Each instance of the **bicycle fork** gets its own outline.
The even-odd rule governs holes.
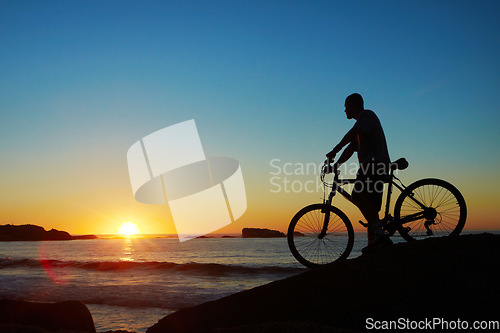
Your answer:
[[[323,239],[326,235],[327,234],[328,226],[330,218],[330,210],[328,209],[323,208],[321,213],[324,213],[324,220],[321,232],[318,236],[319,239]],[[332,190],[329,195],[328,199],[325,201],[324,199],[324,203],[325,207],[327,207],[331,206],[331,202],[335,193],[336,192]]]

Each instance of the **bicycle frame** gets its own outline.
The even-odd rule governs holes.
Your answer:
[[[339,179],[340,171],[336,170],[333,182],[331,185],[332,188],[326,201],[324,198],[324,204],[331,206],[331,202],[337,191],[339,193],[349,201],[354,204],[351,194],[345,190],[342,186],[355,183],[357,179]],[[394,186],[402,192],[407,188],[394,174],[394,170],[391,169],[389,177],[386,201],[385,211],[383,220],[387,222],[392,222],[393,218],[390,214],[390,202]],[[394,222],[397,224],[402,225],[423,218],[426,214],[428,208],[414,197],[412,194],[409,198],[422,208],[422,211],[414,214],[408,215]],[[325,236],[328,227],[329,215],[329,211],[326,211],[323,227],[319,237],[321,238]],[[326,173],[324,172],[326,164],[322,167],[322,176],[321,178],[326,187],[330,185],[323,180]],[[395,179],[399,181],[401,185],[395,182]]]

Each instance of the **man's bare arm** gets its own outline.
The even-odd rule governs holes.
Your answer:
[[[337,146],[336,146],[328,153],[326,155],[327,158],[332,161],[336,154],[346,145],[352,142],[353,142],[357,135],[358,131],[357,127],[353,127],[343,138]],[[354,149],[351,153],[351,157],[353,151],[354,153]]]
[[[335,165],[338,167],[350,159],[350,158],[356,150],[356,146],[352,141],[342,153]]]

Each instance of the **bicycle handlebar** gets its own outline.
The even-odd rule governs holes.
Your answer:
[[[329,160],[325,160],[321,170],[321,180],[325,186],[329,186],[330,187],[334,184],[329,184],[324,181],[324,177],[328,174],[334,173],[334,183],[338,181],[340,172],[337,168],[336,165],[337,164],[331,165],[331,161],[330,163]]]

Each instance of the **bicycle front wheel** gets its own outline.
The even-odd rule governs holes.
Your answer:
[[[394,215],[396,220],[403,222],[398,228],[399,232],[405,240],[409,241],[431,237],[454,236],[459,234],[462,230],[466,221],[467,211],[465,200],[459,190],[451,184],[445,181],[438,179],[422,179],[412,184],[405,189],[398,198],[395,205]]]
[[[335,207],[324,204],[314,204],[304,208],[297,213],[292,219],[289,226],[287,236],[288,244],[291,252],[298,261],[307,267],[312,268],[339,260],[346,259],[349,255],[352,249],[354,241],[354,233],[352,225],[348,218],[342,211]],[[327,226],[324,233],[322,233],[326,218]]]

